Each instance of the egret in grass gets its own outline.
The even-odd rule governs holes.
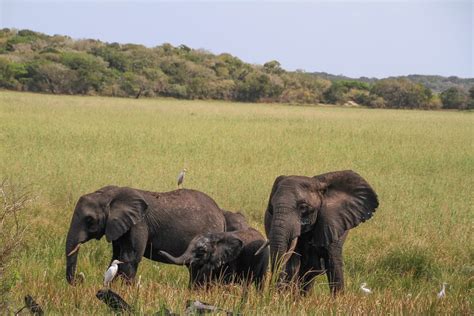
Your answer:
[[[446,287],[447,283],[443,282],[442,284],[442,288],[440,292],[437,294],[437,298],[440,299],[445,297],[446,295]]]
[[[372,292],[373,291],[365,286],[367,286],[367,282],[366,284],[365,282],[361,284],[360,288],[363,293],[367,294],[371,294]]]
[[[76,282],[80,284],[84,283],[86,278],[84,272],[79,272],[76,278]]]
[[[185,167],[179,174],[177,180],[178,188],[180,188],[180,185],[181,187],[184,181],[185,175],[187,171],[187,170]]]
[[[113,260],[113,261],[107,271],[105,272],[104,277],[104,285],[105,287],[109,287],[110,284],[116,275],[118,270],[118,264],[124,263],[118,260]]]
[[[186,304],[186,315],[193,315],[195,314],[200,315],[208,313],[219,312],[219,311],[226,312],[226,314],[233,314],[230,312],[222,309],[222,308],[208,304],[209,303],[202,302],[198,300],[192,301],[193,300],[188,300]]]

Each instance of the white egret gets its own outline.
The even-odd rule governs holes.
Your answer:
[[[363,282],[365,283],[362,283],[360,287],[361,291],[365,293],[366,294],[371,294],[372,292],[372,290],[366,287],[367,283]]]
[[[141,286],[141,276],[140,274],[138,280],[137,284],[137,288],[140,288]]]
[[[186,315],[195,315],[193,314],[201,315],[207,313],[211,313],[215,312],[224,311],[228,314],[228,312],[216,306],[211,305],[207,303],[199,301],[200,300],[191,301],[193,300],[188,300],[186,304]]]
[[[109,287],[110,284],[116,275],[118,270],[118,264],[124,263],[118,260],[113,260],[113,261],[107,271],[105,272],[104,277],[104,285],[105,287]]]
[[[440,292],[437,294],[437,298],[440,299],[445,297],[446,295],[446,287],[447,283],[443,282],[442,284],[442,288]]]
[[[183,184],[186,172],[187,172],[187,170],[185,167],[179,174],[177,180],[178,188]]]
[[[77,274],[76,281],[76,282],[80,284],[84,283],[86,278],[84,272],[80,272]]]

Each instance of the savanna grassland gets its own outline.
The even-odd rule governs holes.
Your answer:
[[[263,215],[273,180],[280,174],[312,175],[336,170],[353,169],[366,178],[379,195],[380,206],[372,219],[352,230],[344,248],[345,260],[346,292],[335,299],[330,297],[325,276],[318,277],[313,291],[306,297],[276,292],[268,283],[262,295],[252,289],[243,297],[240,285],[217,286],[208,291],[191,291],[187,289],[188,274],[184,268],[143,260],[139,268],[141,288],[113,283],[113,289],[119,293],[141,313],[152,313],[164,305],[176,312],[183,313],[186,299],[199,299],[244,314],[400,314],[429,313],[472,314],[474,272],[473,207],[474,167],[474,114],[469,112],[394,110],[330,107],[313,107],[233,103],[213,101],[182,101],[171,99],[132,99],[97,97],[54,96],[0,91],[0,176],[29,187],[36,198],[18,219],[27,226],[23,245],[6,275],[11,311],[22,306],[24,294],[30,293],[50,314],[108,314],[108,308],[95,298],[111,256],[111,248],[105,240],[87,242],[80,251],[77,270],[86,273],[85,283],[70,287],[65,280],[65,238],[75,203],[80,196],[108,184],[134,187],[156,191],[168,191],[176,188],[176,175],[185,166],[188,170],[185,187],[200,190],[212,196],[222,208],[242,211],[257,228],[263,232]],[[366,281],[375,294],[364,296],[359,290],[360,283]],[[446,299],[435,299],[443,281],[448,283]]]

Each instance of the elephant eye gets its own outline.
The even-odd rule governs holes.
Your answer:
[[[198,247],[195,251],[195,256],[198,258],[203,258],[206,254],[206,249],[203,247]]]
[[[304,203],[300,203],[298,206],[298,209],[302,212],[306,212],[310,209],[309,208],[308,204],[307,204],[303,202]]]
[[[314,210],[311,206],[305,203],[301,203],[298,207],[298,211],[299,210],[301,215],[305,216],[309,216]]]
[[[97,224],[95,219],[91,216],[87,216],[85,219],[86,225],[87,226],[89,231],[96,231],[97,229]]]
[[[91,216],[86,216],[85,219],[86,224],[90,225],[93,224],[94,220]]]

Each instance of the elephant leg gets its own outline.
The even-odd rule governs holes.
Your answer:
[[[262,291],[265,281],[265,276],[266,268],[260,268],[259,272],[258,270],[254,275],[251,275],[249,280],[253,282],[256,287],[256,288],[258,291]]]
[[[298,281],[298,279],[301,261],[300,263],[300,255],[295,253],[288,259],[286,263],[285,270],[281,272],[279,276],[278,283],[278,288],[280,289],[284,289],[288,287],[294,286]]]
[[[198,287],[206,287],[211,279],[212,278],[211,271],[202,267],[198,267],[190,265],[188,268],[189,273],[190,277],[189,282],[189,288],[192,289]]]
[[[120,246],[118,242],[117,241],[113,241],[112,244],[112,258],[109,264],[109,267],[112,262],[112,261],[117,259],[118,261],[120,254]]]
[[[325,270],[322,265],[321,262],[322,259],[320,255],[312,252],[310,252],[309,255],[302,259],[302,264],[300,272],[300,289],[302,293],[306,295],[312,288],[316,277],[320,275],[325,273]]]
[[[328,251],[327,256],[325,259],[325,264],[327,271],[327,275],[331,293],[334,295],[344,290],[343,260],[342,251],[342,247],[345,239],[346,233],[341,239],[328,246]]]
[[[124,277],[127,283],[131,283],[135,277],[137,272],[138,266],[144,254],[146,246],[148,236],[147,235],[146,230],[142,230],[138,227],[134,227],[120,238],[117,240],[120,247],[120,253],[118,259],[124,263],[119,265],[119,274]]]
[[[192,266],[188,266],[189,277],[189,281],[188,286],[190,289],[195,288],[193,287],[198,286],[201,284],[198,284],[198,273],[197,269],[193,269],[193,267]]]
[[[282,280],[285,282],[289,282],[296,281],[298,274],[300,266],[300,256],[297,254],[293,254],[288,260],[285,267],[285,271],[282,274]]]

